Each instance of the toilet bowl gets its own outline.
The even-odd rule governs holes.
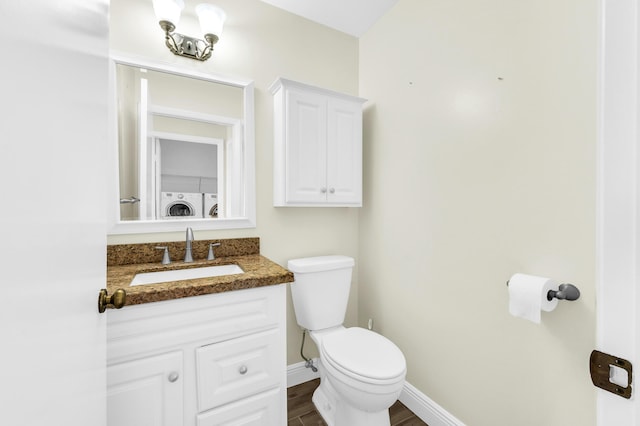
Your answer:
[[[315,398],[324,402],[318,409],[324,417],[334,417],[335,425],[354,425],[389,426],[388,408],[397,400],[404,386],[406,371],[406,362],[402,353],[391,341],[376,333],[359,327],[348,328],[338,327],[327,331],[309,333],[319,349],[320,355],[321,386],[317,389],[318,394]],[[323,379],[330,386],[322,386]]]
[[[406,361],[400,349],[391,341],[378,333],[358,327],[345,328],[343,324],[354,259],[343,256],[323,256],[289,261],[288,267],[294,274],[295,281],[291,286],[294,308],[299,325],[308,330],[320,353],[320,363],[319,367],[321,382],[312,399],[318,411],[329,426],[390,426],[388,409],[398,398],[404,385],[406,373]]]

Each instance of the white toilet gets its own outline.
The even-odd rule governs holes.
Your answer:
[[[343,326],[349,294],[354,259],[346,256],[322,256],[289,260],[288,269],[294,273],[295,282],[291,284],[292,299],[298,324],[307,330],[319,349],[321,383],[314,393],[312,400],[328,426],[390,426],[388,409],[398,398],[404,385],[406,372],[406,361],[400,349],[388,339],[372,331],[357,327],[347,328]]]

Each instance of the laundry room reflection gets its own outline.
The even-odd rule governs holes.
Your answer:
[[[222,161],[217,160],[223,158],[224,154],[223,139],[204,139],[200,142],[191,142],[167,139],[158,139],[154,148],[159,151],[154,157],[156,163],[152,166],[159,171],[160,195],[160,201],[152,200],[151,205],[159,205],[155,216],[161,219],[182,218],[217,218],[219,211],[224,212],[223,206],[218,206],[218,197],[224,192],[221,188],[224,180],[224,174],[219,172],[223,167]],[[152,198],[157,191],[151,191]]]
[[[237,151],[241,152],[244,103],[243,88],[164,72],[121,64],[116,64],[117,83],[120,221],[164,221],[174,219],[216,219],[239,215],[242,210],[241,202],[234,206],[234,200],[242,200],[238,186]]]

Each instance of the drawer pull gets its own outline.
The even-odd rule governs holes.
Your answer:
[[[239,373],[242,375],[246,374],[248,370],[248,368],[244,365],[242,365],[239,369]]]
[[[173,372],[169,374],[168,379],[169,382],[173,383],[177,381],[179,377],[179,375],[177,372]]]

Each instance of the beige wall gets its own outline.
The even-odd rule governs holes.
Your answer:
[[[197,232],[195,237],[200,239],[256,236],[261,238],[261,251],[267,257],[284,266],[289,258],[336,253],[357,257],[358,210],[343,208],[274,208],[272,202],[273,116],[272,97],[268,91],[269,85],[280,76],[356,95],[358,90],[358,42],[355,38],[313,23],[256,0],[216,0],[216,4],[223,8],[229,16],[224,31],[211,59],[204,63],[174,56],[164,45],[164,36],[156,21],[151,0],[111,0],[110,44],[112,50],[212,73],[253,79],[255,83],[256,113],[256,156],[257,228],[248,230]],[[299,354],[301,335],[289,300],[288,305],[288,363],[301,362]],[[163,241],[178,241],[184,238],[183,232],[124,236],[109,236],[108,243]],[[188,2],[177,30],[196,37],[200,32],[194,10],[195,2]],[[357,285],[353,285],[347,323],[353,325],[356,320]],[[312,344],[308,344],[309,354],[313,354]]]
[[[596,0],[517,2],[510,0],[402,0],[359,41],[254,0],[217,0],[230,16],[213,58],[204,64],[174,56],[166,49],[149,0],[111,0],[111,49],[205,71],[251,78],[256,84],[257,229],[199,232],[197,239],[260,236],[264,255],[283,265],[293,257],[337,253],[355,256],[358,267],[347,320],[349,325],[375,319],[375,329],[394,340],[408,356],[408,381],[470,426],[595,425],[595,393],[588,377],[587,358],[595,343],[595,164]],[[278,75],[371,99],[365,112],[365,206],[361,209],[273,208],[272,203],[272,104],[267,88]],[[583,295],[578,302],[563,302],[538,325],[509,316],[505,281],[516,271],[545,276],[579,285]],[[289,301],[288,363],[299,362],[300,333]],[[182,240],[182,233],[109,237],[109,243]],[[177,29],[191,35],[199,33],[192,10],[187,10]]]
[[[508,0],[402,0],[360,40],[360,96],[373,100],[365,115],[365,205],[360,214],[359,323],[373,316],[378,330],[400,345],[408,360],[408,381],[465,423],[472,426],[595,425],[595,391],[589,379],[588,357],[595,344],[595,278],[596,12],[596,0],[542,0],[528,3]],[[562,302],[553,313],[544,313],[541,325],[509,316],[506,282],[515,271],[545,276],[578,285],[583,294],[578,302]]]

